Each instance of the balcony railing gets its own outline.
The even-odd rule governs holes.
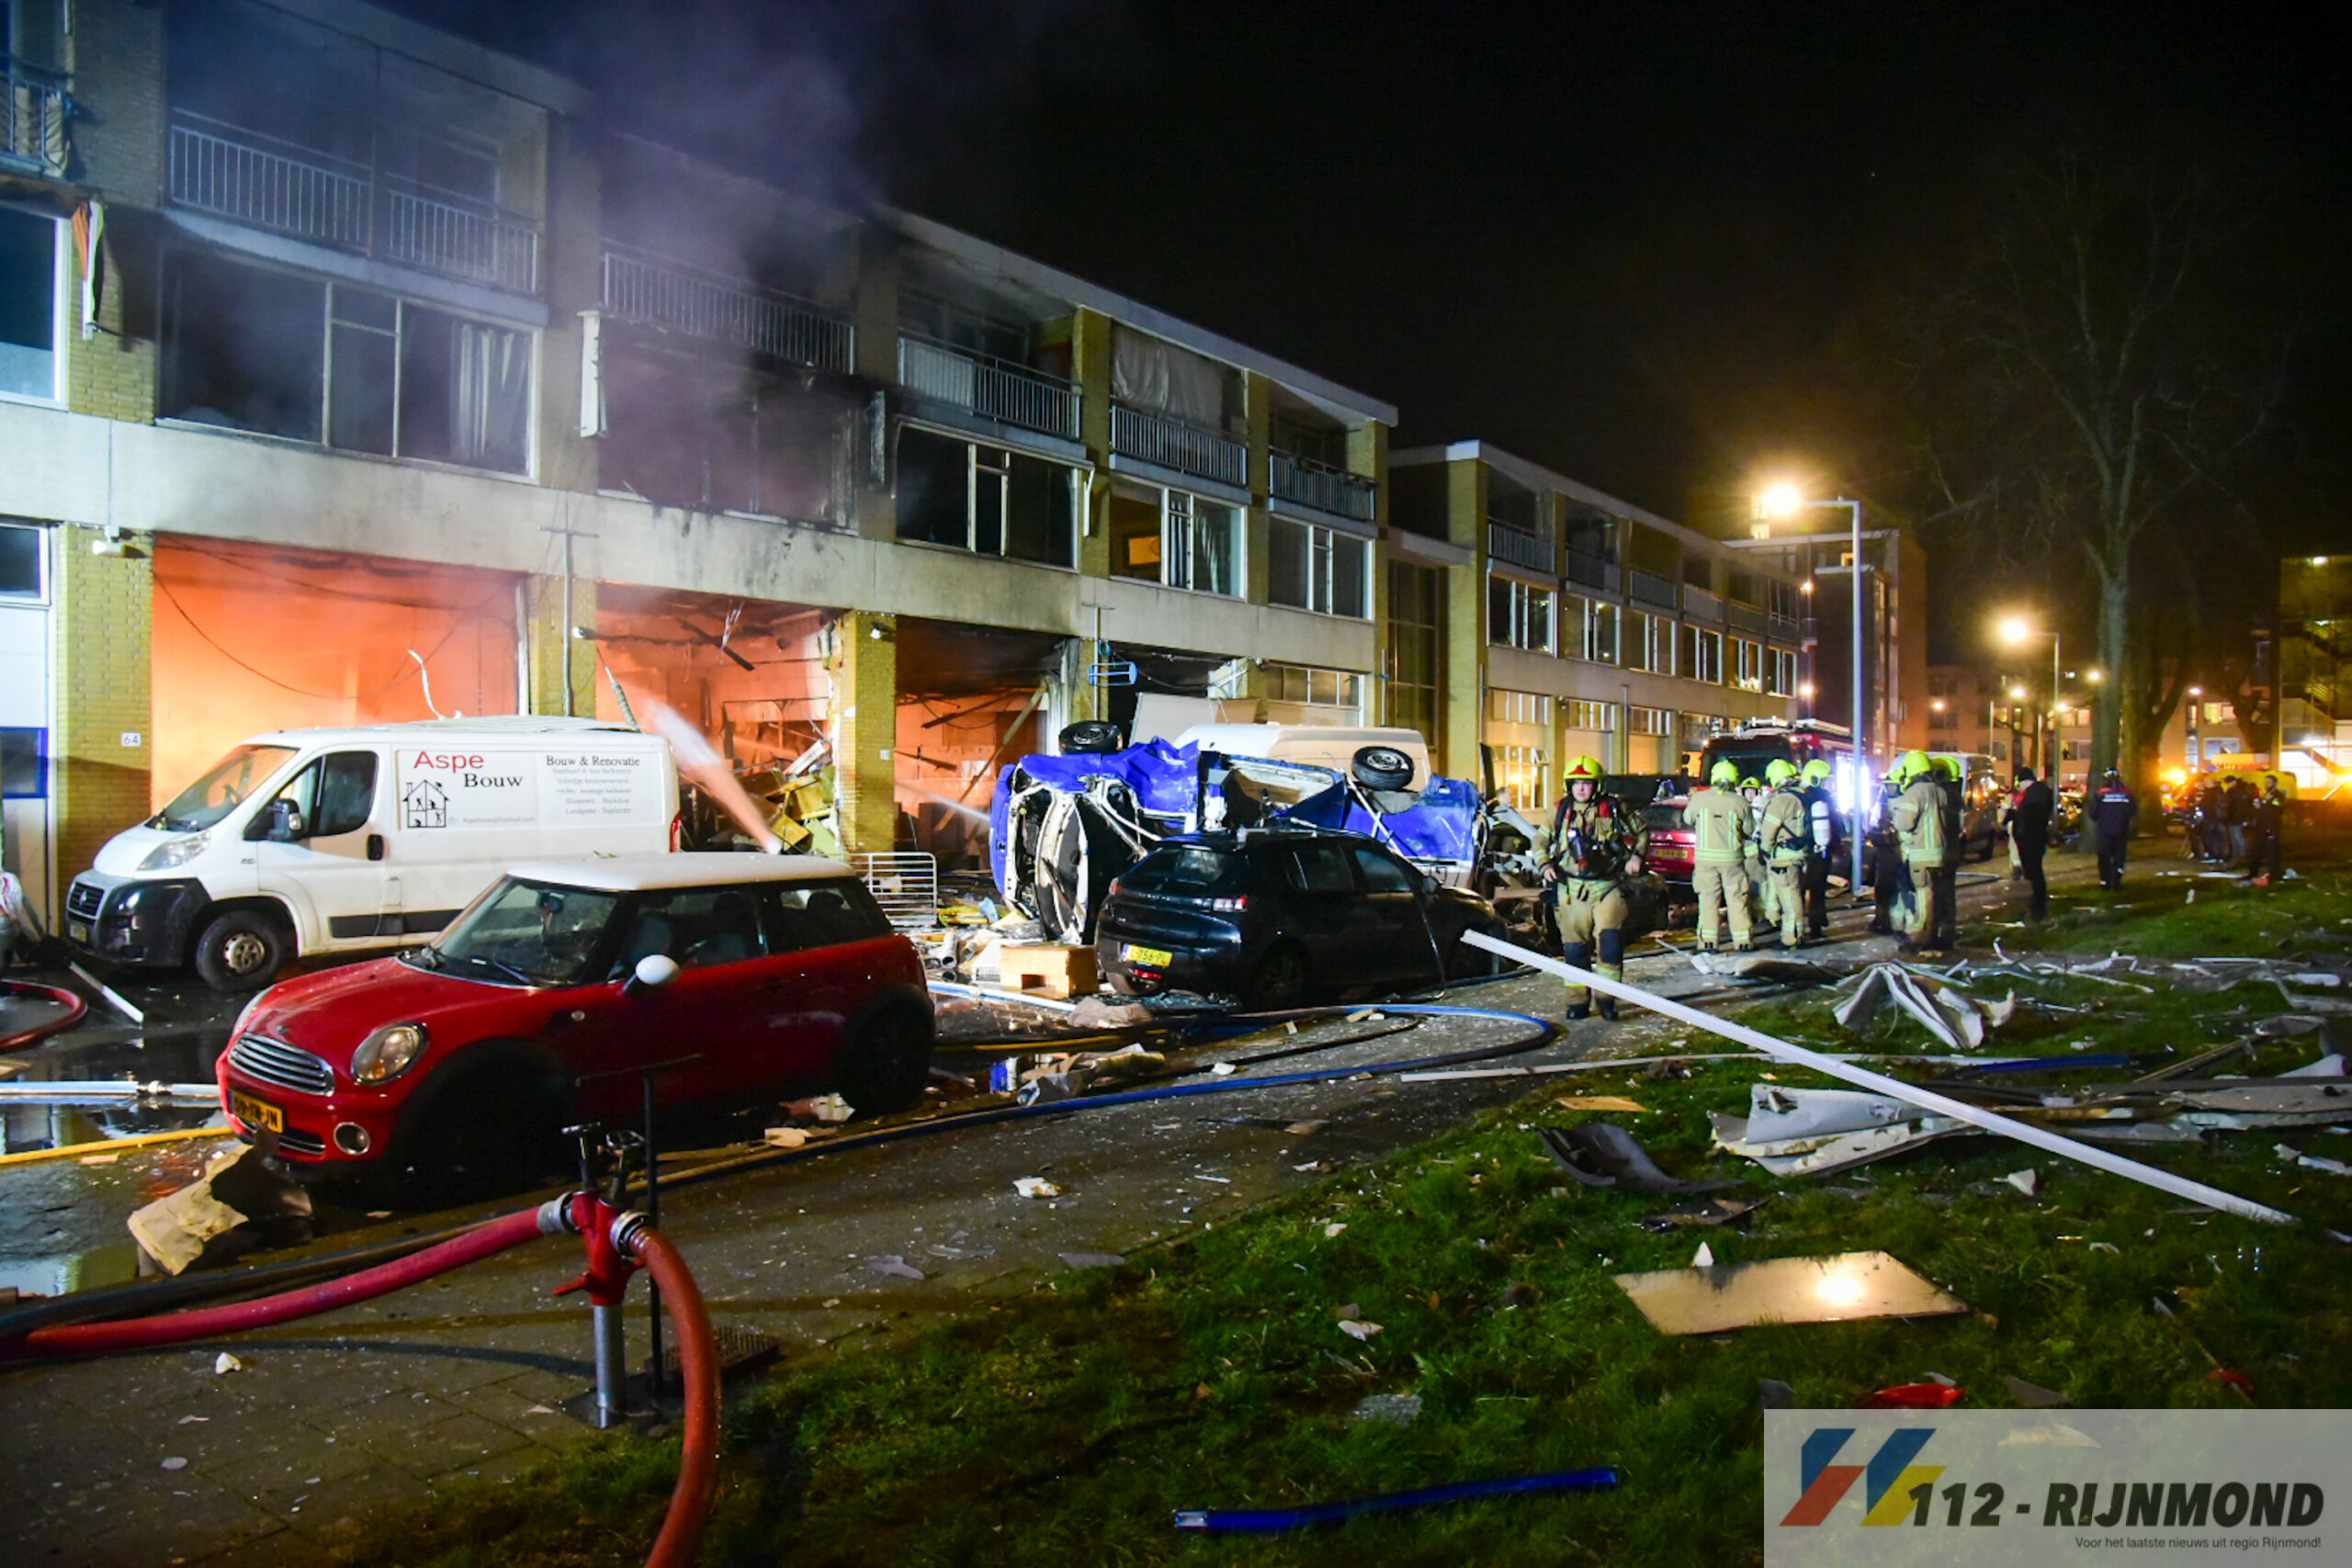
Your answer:
[[[1628,570],[1626,573],[1627,586],[1630,596],[1645,604],[1670,610],[1678,607],[1679,603],[1679,585],[1670,578],[1637,570]]]
[[[1247,445],[1225,434],[1169,416],[1114,402],[1111,406],[1111,447],[1114,453],[1237,487],[1247,486]]]
[[[602,264],[601,309],[615,319],[655,326],[703,340],[741,347],[773,359],[847,374],[854,366],[854,335],[852,324],[796,299],[609,245],[605,247]]]
[[[902,333],[899,339],[898,379],[910,392],[1004,424],[1071,440],[1080,439],[1080,390],[1068,381],[1006,361]]]
[[[61,82],[36,68],[0,55],[0,164],[47,175],[62,175],[68,161],[67,123],[72,103]]]
[[[1682,608],[1687,615],[1696,620],[1719,623],[1723,617],[1723,601],[1712,592],[1687,584],[1682,588]]]
[[[1793,642],[1799,637],[1801,627],[1797,617],[1776,614],[1769,615],[1769,636],[1776,640]]]
[[[1613,592],[1622,589],[1622,570],[1616,564],[1600,556],[1571,549],[1566,556],[1566,577],[1572,582],[1587,588]]]
[[[1269,493],[1273,497],[1370,525],[1376,520],[1376,485],[1374,479],[1284,451],[1269,452]]]
[[[1731,628],[1754,636],[1762,636],[1766,628],[1766,616],[1763,609],[1732,601],[1725,605],[1724,617]]]
[[[176,205],[320,244],[366,254],[514,293],[537,294],[539,285],[539,227],[517,216],[455,203],[369,166],[184,111],[176,111],[170,129],[168,179],[170,197]]]
[[[1488,554],[1495,559],[1545,574],[1553,572],[1555,558],[1551,541],[1538,535],[1527,532],[1490,520],[1487,531]]]

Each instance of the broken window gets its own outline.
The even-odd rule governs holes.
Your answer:
[[[175,252],[167,260],[164,294],[164,359],[158,416],[369,452],[521,473],[528,467],[532,339],[526,332],[482,322],[352,286],[323,283],[198,253]]]
[[[1165,491],[1164,582],[1169,586],[1228,596],[1239,593],[1241,529],[1238,509],[1173,490]]]
[[[1329,528],[1278,517],[1271,520],[1270,602],[1349,618],[1366,618],[1369,614],[1367,584],[1370,553],[1366,540]]]
[[[1488,588],[1488,642],[1544,653],[1553,652],[1553,626],[1555,598],[1554,592],[1497,574],[1490,574]]]
[[[50,400],[57,399],[58,343],[61,294],[62,225],[52,218],[0,206],[0,393]]]
[[[1074,469],[1025,454],[910,426],[901,429],[899,446],[898,537],[1064,568],[1075,564]]]

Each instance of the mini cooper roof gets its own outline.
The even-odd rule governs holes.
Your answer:
[[[615,893],[734,886],[753,883],[797,883],[848,878],[855,874],[847,863],[818,857],[732,852],[639,852],[583,861],[530,863],[511,867],[508,875],[524,882]]]

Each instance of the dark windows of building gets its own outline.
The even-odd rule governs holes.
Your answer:
[[[1419,730],[1426,739],[1437,736],[1438,698],[1442,671],[1443,578],[1441,570],[1393,560],[1389,565],[1389,660],[1386,723]]]
[[[45,762],[46,730],[36,728],[0,728],[0,799],[44,798],[47,794],[47,773]]]
[[[1278,517],[1272,519],[1270,532],[1270,602],[1329,615],[1362,619],[1369,615],[1368,592],[1369,544],[1363,539],[1326,527]]]
[[[1488,575],[1488,642],[1544,653],[1553,652],[1555,592],[1497,574]]]
[[[19,525],[0,525],[0,599],[41,599],[44,595],[43,558],[43,531],[38,527]]]
[[[1114,491],[1110,503],[1112,569],[1113,574],[1192,591],[1230,596],[1240,593],[1243,532],[1238,509],[1178,490],[1154,491],[1152,499]]]
[[[1074,469],[1042,458],[909,425],[901,429],[899,444],[898,537],[1063,568],[1075,565]]]
[[[166,260],[159,416],[367,452],[522,474],[528,468],[532,336],[526,332],[483,322],[346,285],[331,285],[198,253],[175,252]]]
[[[61,224],[53,218],[0,206],[0,393],[48,400],[57,398]]]

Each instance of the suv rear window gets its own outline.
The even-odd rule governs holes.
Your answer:
[[[1675,831],[1683,829],[1686,826],[1681,808],[1675,805],[1660,803],[1643,807],[1643,816],[1645,827],[1652,831]]]
[[[1243,863],[1240,856],[1228,851],[1200,845],[1162,845],[1118,878],[1122,886],[1130,890],[1182,897],[1205,897],[1238,891]]]

